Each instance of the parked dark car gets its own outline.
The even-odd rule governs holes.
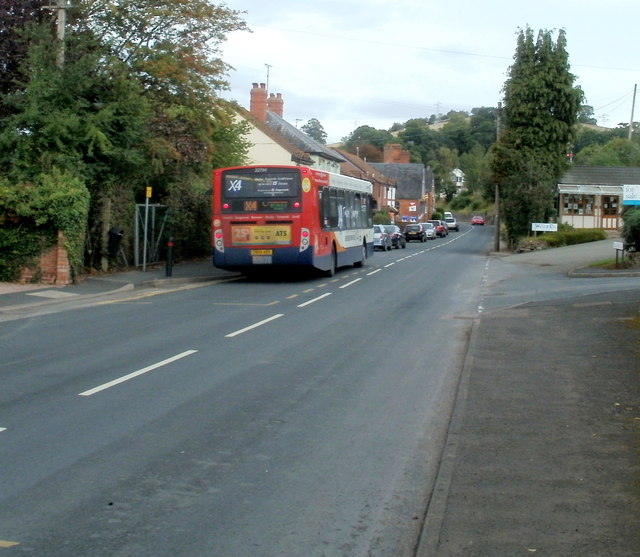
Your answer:
[[[387,231],[384,225],[374,225],[374,232],[373,236],[374,244],[374,249],[379,249],[385,251],[392,250],[392,242],[391,235]]]
[[[386,231],[390,234],[392,242],[392,246],[397,249],[402,248],[406,248],[406,240],[405,236],[399,227],[395,225],[384,225]]]
[[[413,241],[417,241],[424,242],[427,240],[426,233],[421,223],[413,223],[406,225],[404,233],[407,242]]]
[[[448,234],[448,230],[444,221],[438,220],[430,220],[426,222],[431,222],[434,226],[436,230],[436,236],[439,237],[446,237]]]

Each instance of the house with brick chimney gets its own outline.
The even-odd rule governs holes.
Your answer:
[[[338,174],[343,174],[370,181],[373,185],[373,193],[378,209],[393,213],[397,212],[396,189],[396,181],[387,177],[360,158],[340,150],[330,148],[318,142],[286,121],[283,116],[284,108],[284,100],[281,94],[268,93],[265,83],[253,83],[250,96],[250,106],[249,111],[241,107],[236,107],[239,117],[249,124],[250,130],[246,137],[251,146],[248,152],[248,164],[265,164],[309,166],[321,170]]]
[[[410,163],[410,152],[402,148],[401,144],[388,144],[384,146],[383,163],[368,163],[375,169],[387,177],[395,180],[397,185],[396,194],[397,213],[395,213],[395,224],[402,225],[413,222],[422,222],[430,219],[435,207],[434,192],[434,176],[431,168],[420,163]]]
[[[248,154],[249,164],[290,164],[310,166],[317,169],[330,172],[340,173],[340,164],[345,161],[342,156],[313,139],[286,121],[283,116],[284,110],[284,100],[281,94],[268,93],[265,83],[253,83],[250,95],[250,107],[248,111],[239,107],[238,114],[251,126],[247,139],[251,145]]]

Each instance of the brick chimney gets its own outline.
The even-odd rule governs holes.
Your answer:
[[[267,103],[268,110],[276,114],[281,117],[283,117],[283,109],[284,101],[282,97],[281,93],[273,94],[272,92],[269,96]]]
[[[385,144],[384,148],[383,159],[383,163],[399,163],[406,164],[410,162],[410,151],[402,149],[401,144]]]
[[[265,83],[254,83],[250,95],[250,113],[263,122],[267,122],[267,91]]]

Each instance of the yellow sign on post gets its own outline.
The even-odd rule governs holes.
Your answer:
[[[146,187],[146,197],[147,199],[152,197],[152,187]]]

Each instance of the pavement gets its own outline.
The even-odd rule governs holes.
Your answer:
[[[637,557],[640,553],[640,279],[619,280],[620,289],[595,289],[586,295],[569,286],[565,298],[540,296],[529,303],[496,307],[475,320],[447,441],[416,556],[421,557],[503,557],[536,555],[558,557]],[[581,281],[596,277],[640,277],[637,271],[595,269],[588,264],[615,258],[610,240],[578,246],[518,254],[494,254],[505,262],[519,265],[515,274],[539,275],[541,292],[548,279],[558,273]],[[497,282],[491,293],[496,297],[503,285]]]
[[[415,556],[419,557],[499,557],[533,555],[549,556],[622,557],[640,556],[640,279],[637,285],[618,289],[572,297],[532,302],[482,313],[474,322],[444,454]],[[0,315],[80,297],[100,297],[135,289],[177,287],[204,281],[232,279],[238,274],[215,269],[210,259],[175,264],[169,278],[164,266],[84,277],[76,284],[60,287],[0,283]],[[502,252],[490,255],[520,266],[534,266],[582,280],[597,277],[640,277],[638,270],[610,270],[592,267],[592,263],[615,258],[611,239],[577,246],[517,254]]]
[[[174,264],[168,273],[166,264],[150,265],[144,271],[140,269],[83,275],[77,282],[65,286],[33,284],[0,283],[0,315],[4,312],[13,312],[28,308],[35,309],[40,306],[51,305],[78,299],[98,298],[135,290],[157,288],[168,288],[197,283],[238,277],[240,274],[215,268],[210,257],[202,259]]]

